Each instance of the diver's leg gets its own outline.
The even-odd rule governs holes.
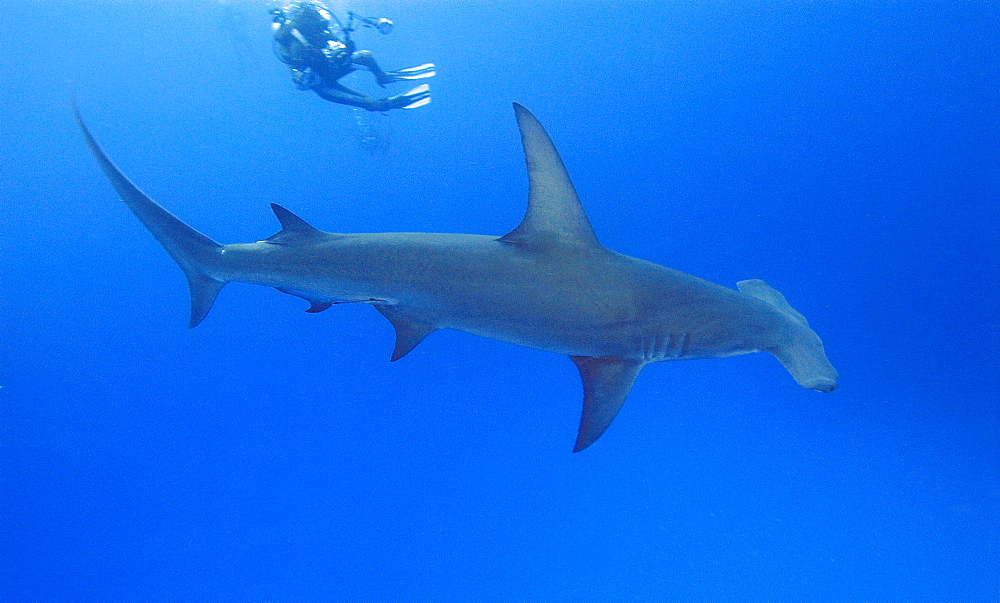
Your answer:
[[[378,65],[371,52],[366,50],[355,52],[352,56],[352,63],[363,67],[370,71],[374,76],[378,84],[383,87],[389,83],[400,81],[422,79],[434,76],[436,73],[434,64],[429,63],[414,67],[393,71],[386,72]]]
[[[421,80],[427,77],[431,77],[437,73],[434,69],[434,63],[426,63],[405,69],[398,69],[394,71],[385,71],[379,66],[372,54],[366,50],[360,50],[351,55],[351,62],[372,72],[378,85],[383,87],[387,84],[409,80]]]
[[[365,95],[347,87],[337,82],[328,82],[320,85],[314,88],[318,93],[321,90],[330,91],[334,94],[341,94],[357,98],[370,98]]]
[[[415,108],[430,103],[430,94],[429,87],[425,84],[412,89],[404,93],[387,98],[377,99],[369,97],[347,88],[339,84],[334,83],[315,87],[314,91],[323,99],[332,102],[361,108],[371,111],[377,111],[381,112],[393,109],[408,108]]]
[[[377,100],[336,83],[327,83],[313,87],[314,92],[323,99],[332,102],[356,107],[367,108]]]
[[[393,81],[387,73],[379,66],[372,53],[366,50],[354,52],[351,59],[352,63],[363,66],[373,74],[378,84],[382,86]]]

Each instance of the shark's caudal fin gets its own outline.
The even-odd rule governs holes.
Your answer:
[[[519,104],[513,103],[521,135],[526,160],[529,182],[529,195],[527,212],[519,226],[499,240],[530,250],[544,250],[554,246],[584,249],[601,247],[585,213],[557,150],[540,122],[525,108]]]
[[[218,293],[226,282],[210,277],[207,270],[218,258],[222,250],[222,246],[184,223],[147,196],[140,190],[113,164],[93,137],[74,103],[73,112],[89,147],[101,168],[121,198],[132,212],[147,228],[183,270],[188,280],[191,297],[191,311],[189,327],[194,327],[202,321],[211,308]]]

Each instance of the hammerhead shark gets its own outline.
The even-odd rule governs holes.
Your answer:
[[[453,329],[527,347],[568,355],[582,376],[584,400],[574,453],[593,445],[616,417],[643,366],[658,361],[725,357],[759,351],[774,354],[800,386],[824,392],[835,390],[839,376],[827,358],[820,338],[778,292],[761,280],[743,280],[736,291],[672,269],[611,251],[598,241],[556,148],[540,122],[522,105],[514,103],[529,179],[528,207],[521,224],[504,236],[432,233],[340,234],[320,231],[282,206],[269,204],[282,228],[276,234],[256,243],[223,245],[196,231],[144,194],[110,160],[85,125],[75,105],[73,110],[90,150],[122,200],[180,266],[188,280],[191,297],[190,328],[201,323],[224,284],[235,281],[272,287],[310,302],[307,312],[320,312],[338,303],[370,304],[395,327],[395,344],[390,361],[399,360],[436,329]]]

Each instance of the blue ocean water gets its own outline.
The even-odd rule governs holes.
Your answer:
[[[297,90],[271,52],[268,3],[236,0],[4,1],[0,119],[0,600],[996,600],[1000,598],[1000,326],[997,316],[1000,269],[1000,6],[983,2],[512,2],[420,0],[330,4],[397,22],[388,37],[364,29],[354,37],[389,69],[436,62],[430,106],[385,115],[354,111]],[[118,200],[90,156],[68,109],[70,89],[106,151],[139,186],[181,218],[221,243],[259,241],[278,229],[266,203],[280,202],[323,230],[506,233],[523,215],[527,179],[510,102],[524,103],[545,124],[559,149],[604,245],[730,286],[744,278],[764,278],[810,319],[843,379],[831,395],[804,390],[768,354],[653,365],[644,370],[620,416],[597,445],[572,455],[581,395],[577,371],[566,358],[446,330],[391,366],[392,327],[370,307],[342,306],[312,316],[304,301],[252,285],[229,284],[202,326],[187,330],[188,291],[180,270]],[[373,94],[380,92],[362,72],[345,81]]]

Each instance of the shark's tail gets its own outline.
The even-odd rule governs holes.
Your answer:
[[[132,212],[147,228],[183,270],[188,280],[191,297],[191,311],[189,327],[194,327],[202,321],[211,308],[220,290],[228,282],[210,276],[212,266],[219,263],[223,246],[189,226],[144,194],[113,164],[93,137],[74,104],[73,109],[76,119],[89,147],[103,171],[122,199]]]

